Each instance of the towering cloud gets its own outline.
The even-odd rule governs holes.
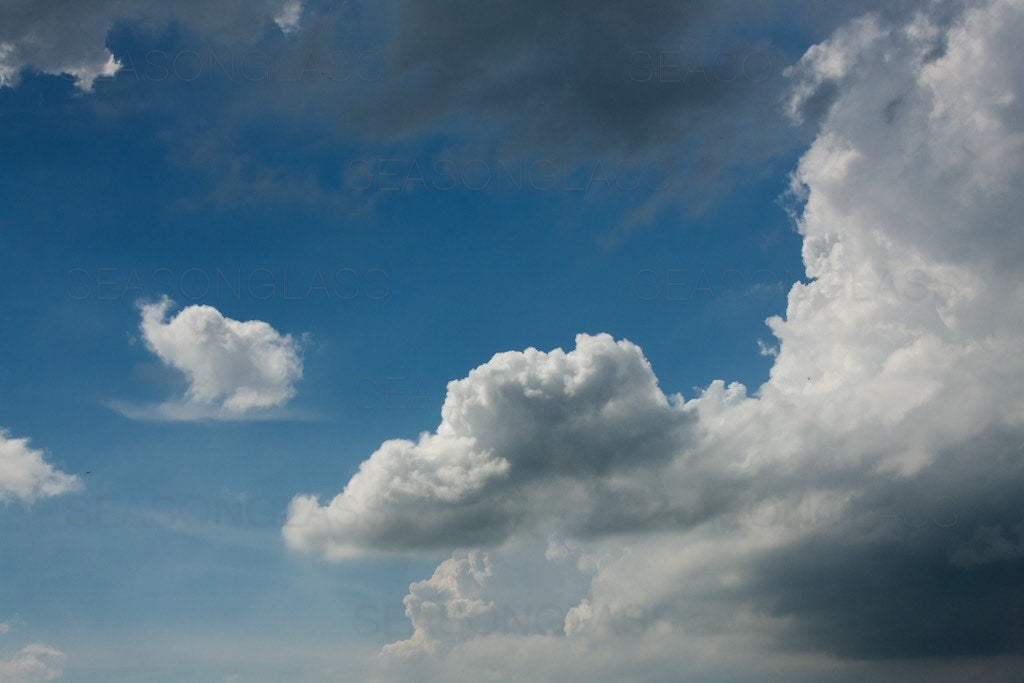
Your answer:
[[[663,396],[640,350],[629,342],[581,335],[574,351],[503,353],[450,386],[438,429],[414,442],[386,441],[330,504],[303,495],[293,499],[284,533],[291,546],[340,558],[353,554],[441,547],[490,549],[487,556],[457,553],[426,582],[414,584],[406,603],[415,636],[385,651],[400,673],[409,655],[429,658],[414,665],[444,678],[486,669],[540,680],[580,674],[615,680],[625,677],[764,677],[766,670],[792,678],[928,678],[937,672],[999,680],[1020,671],[1024,628],[1024,501],[1024,277],[1024,196],[1024,65],[1016,47],[1024,25],[1024,7],[1011,0],[995,0],[962,8],[942,2],[899,22],[869,14],[844,26],[791,67],[790,115],[818,129],[792,178],[808,283],[793,285],[784,316],[767,321],[780,346],[769,380],[755,392],[717,380],[691,400]],[[465,625],[494,610],[496,594],[528,603],[530,589],[514,589],[502,569],[549,535],[555,540],[534,576],[556,574],[583,594],[554,634],[482,633]],[[571,662],[553,655],[574,648]]]

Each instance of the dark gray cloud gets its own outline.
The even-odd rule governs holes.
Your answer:
[[[716,190],[716,183],[728,183],[729,170],[769,159],[795,147],[799,139],[781,114],[779,96],[784,87],[783,69],[798,56],[798,49],[777,44],[755,26],[761,10],[732,3],[662,1],[636,4],[605,2],[501,2],[481,4],[455,0],[403,4],[387,49],[388,67],[376,93],[366,104],[368,134],[379,142],[442,134],[449,154],[465,158],[546,159],[570,168],[593,161],[657,160],[666,166],[673,191],[672,205],[681,201],[695,207]],[[633,222],[650,220],[638,214]]]
[[[725,83],[726,73],[686,74],[683,67],[720,67],[721,56],[692,40],[693,26],[702,26],[714,5],[706,2],[683,3],[658,1],[629,6],[618,3],[563,2],[491,3],[440,1],[406,4],[392,51],[394,58],[391,74],[397,85],[380,104],[379,127],[400,132],[418,130],[442,117],[466,113],[489,115],[507,123],[513,136],[551,143],[591,136],[590,144],[628,147],[654,144],[664,127],[666,113],[685,105],[710,106],[727,98],[738,87]],[[722,52],[740,45],[717,45]],[[660,53],[665,53],[664,68],[659,68]],[[771,77],[768,68],[757,76]],[[736,79],[740,88],[752,85]]]
[[[885,22],[900,22],[919,7],[919,2],[726,2],[656,0],[644,3],[586,2],[582,0],[476,3],[465,0],[434,0],[404,3],[394,19],[395,29],[387,45],[388,67],[378,95],[369,103],[371,132],[383,139],[444,131],[482,152],[531,155],[557,155],[571,163],[602,156],[629,157],[660,155],[691,181],[718,177],[727,169],[786,152],[802,141],[781,114],[780,97],[787,85],[783,72],[809,44],[852,17],[880,8]],[[817,109],[827,106],[829,97],[823,89]]]
[[[790,618],[791,629],[786,637],[791,648],[820,650],[848,658],[873,659],[1024,654],[1024,505],[1019,492],[1024,489],[1024,434],[992,432],[950,447],[933,464],[912,478],[877,478],[834,524],[828,524],[810,537],[778,549],[756,560],[747,596],[769,615]]]
[[[658,162],[658,187],[667,184],[671,192],[625,192],[621,231],[653,221],[662,210],[683,205],[696,209],[724,194],[740,168],[755,168],[796,149],[813,134],[813,125],[829,107],[828,87],[805,103],[806,128],[793,128],[779,101],[788,84],[783,72],[809,45],[852,16],[877,8],[893,23],[912,13],[917,2],[727,2],[658,0],[633,5],[604,1],[472,3],[468,1],[304,3],[296,23],[288,23],[290,1],[267,0],[256,3],[178,3],[172,6],[120,2],[83,4],[72,12],[49,3],[15,3],[6,9],[0,39],[15,47],[0,56],[0,71],[13,84],[21,67],[55,73],[67,70],[86,86],[109,66],[108,39],[115,28],[134,34],[136,52],[127,55],[111,45],[124,71],[116,87],[105,87],[95,106],[110,117],[142,108],[160,109],[169,123],[161,133],[173,162],[207,176],[209,192],[188,202],[288,201],[367,209],[367,192],[353,194],[345,172],[354,152],[362,161],[397,157],[406,161],[428,141],[433,152],[419,162],[428,168],[438,159],[491,164],[541,160],[567,170],[594,163]],[[140,48],[156,48],[168,65],[148,66]],[[236,63],[230,78],[218,72],[216,61]],[[238,64],[253,49],[258,55],[241,75]],[[173,58],[189,53],[175,68]]]

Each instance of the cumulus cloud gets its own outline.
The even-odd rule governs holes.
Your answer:
[[[0,680],[12,683],[36,683],[55,680],[62,677],[65,655],[59,650],[49,645],[41,643],[35,643],[21,649],[10,658],[5,660],[0,660]]]
[[[89,92],[98,77],[115,75],[121,65],[106,47],[107,35],[117,22],[135,21],[151,25],[161,25],[174,21],[187,29],[203,33],[232,33],[238,36],[257,37],[271,19],[286,34],[295,32],[300,24],[302,8],[301,0],[235,0],[211,6],[200,2],[176,3],[173,7],[162,2],[135,2],[123,0],[84,0],[70,4],[48,0],[13,0],[0,7],[0,87],[17,85],[23,70],[29,70],[49,74],[70,76],[82,91]]]
[[[762,678],[768,673],[802,680],[1010,679],[1021,671],[1024,483],[1024,235],[1019,216],[1024,215],[1024,65],[1016,48],[1024,23],[1024,7],[1009,0],[973,4],[935,3],[897,22],[875,15],[858,18],[812,49],[790,71],[792,117],[818,127],[792,178],[808,282],[792,286],[785,314],[767,321],[778,342],[769,380],[755,391],[719,380],[688,401],[663,395],[639,347],[603,335],[578,337],[575,351],[503,353],[449,387],[439,428],[415,441],[388,441],[366,461],[341,493],[325,506],[309,495],[294,498],[283,534],[291,546],[338,557],[382,550],[489,547],[489,556],[455,553],[428,581],[414,584],[405,603],[415,635],[385,650],[387,661],[428,655],[432,674],[441,679],[476,670],[541,680],[585,674],[601,679],[672,676]],[[540,554],[583,591],[555,634],[479,634],[465,625],[491,611],[507,586],[501,566],[522,561],[515,544],[552,535],[582,546],[572,563],[558,542]]]
[[[578,335],[575,350],[507,352],[499,354],[464,378],[450,383],[437,431],[421,434],[417,441],[393,440],[385,442],[362,466],[342,492],[324,506],[313,496],[299,496],[292,501],[284,536],[291,547],[322,551],[332,558],[397,549],[450,547],[470,540],[474,543],[499,543],[523,526],[531,528],[552,523],[552,508],[544,501],[559,501],[558,524],[583,534],[639,523],[641,518],[660,518],[672,513],[656,498],[643,508],[616,506],[614,500],[634,497],[641,482],[655,475],[685,443],[686,426],[693,420],[676,399],[664,396],[646,359],[636,345],[604,335]]]
[[[414,629],[411,638],[385,646],[384,656],[407,660],[421,659],[423,655],[443,654],[448,649],[472,638],[494,636],[547,636],[563,634],[566,611],[583,599],[586,591],[575,564],[580,564],[581,553],[577,544],[551,540],[546,550],[536,542],[517,545],[515,552],[504,551],[492,561],[492,554],[481,550],[458,551],[440,564],[429,579],[412,584],[404,602],[406,613]]]
[[[141,320],[140,329],[147,348],[158,356],[163,363],[183,373],[188,383],[186,394],[180,401],[163,404],[157,413],[169,419],[196,419],[200,418],[239,419],[286,404],[296,393],[294,385],[302,376],[302,364],[298,342],[289,335],[282,335],[266,322],[256,320],[242,322],[225,317],[214,307],[194,304],[167,318],[173,303],[165,297],[160,302],[140,304]]]
[[[79,477],[62,472],[46,461],[44,452],[30,447],[28,438],[12,438],[6,430],[0,429],[0,504],[15,499],[30,503],[41,498],[59,495],[80,489],[82,485]],[[5,625],[0,624],[0,633],[6,630]]]

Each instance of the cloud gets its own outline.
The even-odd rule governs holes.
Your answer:
[[[575,349],[500,353],[462,380],[450,382],[440,424],[434,433],[422,433],[417,441],[389,440],[364,463],[342,493],[323,507],[313,496],[300,496],[292,501],[284,536],[291,547],[322,551],[332,558],[406,548],[441,548],[466,542],[493,543],[502,541],[523,527],[534,528],[552,523],[585,534],[674,514],[655,499],[646,508],[616,507],[616,499],[632,499],[640,484],[657,476],[657,472],[685,442],[686,427],[693,419],[679,403],[661,393],[649,364],[636,345],[604,335],[578,335]],[[554,515],[549,502],[558,502],[558,515]]]
[[[360,106],[373,113],[361,135],[392,145],[427,135],[444,138],[446,160],[458,166],[490,159],[539,161],[570,171],[601,163],[608,169],[623,163],[658,169],[657,185],[672,191],[632,192],[617,227],[602,238],[612,243],[621,233],[656,219],[661,212],[682,205],[700,209],[733,183],[739,170],[757,169],[795,150],[806,138],[786,122],[779,99],[784,70],[797,56],[778,36],[782,31],[815,36],[870,7],[886,6],[887,18],[906,15],[906,3],[853,2],[823,9],[801,2],[758,3],[656,0],[639,6],[584,0],[474,3],[467,0],[403,1],[391,20],[385,74]]]
[[[21,0],[0,16],[0,74],[12,86],[23,69],[71,74],[86,91],[98,75],[109,75],[119,68],[107,45],[113,27],[128,27],[163,48],[201,59],[252,44],[267,57],[267,67],[247,68],[248,76],[220,76],[212,65],[203,78],[193,78],[193,57],[170,99],[166,64],[151,71],[144,58],[112,47],[124,76],[93,105],[112,117],[139,107],[172,107],[161,118],[180,122],[160,131],[171,161],[209,177],[204,195],[182,198],[182,206],[260,201],[330,203],[352,210],[371,210],[384,195],[352,189],[352,168],[372,167],[379,185],[394,178],[378,166],[396,158],[411,175],[414,162],[427,171],[428,183],[446,185],[449,169],[512,168],[534,168],[540,185],[588,186],[587,192],[568,191],[565,196],[621,203],[601,239],[606,243],[681,206],[698,209],[720,198],[741,172],[763,173],[764,166],[793,152],[807,137],[786,123],[778,99],[784,68],[796,57],[789,42],[775,39],[782,32],[807,40],[866,7],[884,7],[887,15],[902,16],[913,3],[864,0],[824,8],[790,0],[761,3],[656,0],[638,8],[605,1],[471,3],[461,0],[391,3],[356,2],[303,5],[295,0],[232,0],[212,5],[191,1],[175,3],[84,0],[70,8],[56,3]],[[265,127],[269,117],[276,136],[292,155],[286,162],[271,147],[256,150],[242,131]],[[341,162],[325,176],[320,157],[295,151],[328,147]],[[201,98],[208,115],[203,126],[189,124],[194,97]],[[164,43],[166,25],[180,26],[183,39],[173,47]],[[601,196],[609,181],[633,188]],[[422,159],[423,142],[438,152]]]
[[[711,186],[734,170],[791,150],[797,140],[780,115],[777,97],[782,68],[794,57],[768,39],[767,13],[746,3],[657,1],[636,9],[612,2],[498,2],[480,6],[460,0],[394,3],[385,7],[369,1],[307,7],[294,0],[233,0],[215,4],[84,0],[70,8],[59,3],[19,1],[0,12],[0,82],[13,87],[24,70],[70,75],[87,92],[98,77],[125,73],[95,106],[110,114],[167,104],[166,68],[156,78],[138,77],[148,69],[142,55],[118,52],[118,45],[106,46],[114,27],[127,27],[155,42],[167,25],[179,26],[186,39],[178,46],[182,54],[205,54],[241,45],[258,45],[274,73],[220,80],[214,94],[201,96],[209,115],[205,128],[185,124],[161,131],[172,159],[211,175],[210,202],[237,201],[240,197],[341,203],[362,208],[368,194],[337,186],[346,166],[343,162],[325,183],[318,160],[303,154],[287,164],[248,145],[237,117],[259,127],[270,114],[276,131],[294,152],[315,138],[319,149],[330,143],[347,162],[355,147],[368,159],[404,157],[410,161],[415,152],[409,141],[444,140],[437,159],[418,159],[426,169],[441,166],[538,164],[545,181],[551,167],[565,173],[595,166],[652,169],[660,175],[654,183],[685,177],[692,182],[676,184],[675,201],[706,202]],[[664,194],[628,192],[632,223],[648,221],[669,202]],[[286,41],[261,41],[270,25],[290,38]],[[196,93],[209,78],[177,85]],[[159,92],[142,90],[153,79]],[[253,90],[251,77],[267,86]],[[815,12],[793,13],[803,21]],[[173,111],[166,118],[189,119]]]
[[[457,167],[497,159],[508,166],[523,162],[547,164],[569,173],[602,164],[604,168],[631,167],[657,170],[656,187],[671,187],[671,192],[628,192],[621,198],[628,202],[614,235],[654,219],[663,211],[683,205],[700,208],[732,181],[735,170],[767,161],[793,149],[799,140],[780,114],[778,98],[782,69],[794,58],[770,39],[770,15],[747,3],[655,1],[628,7],[616,2],[495,2],[482,6],[461,0],[402,3],[393,21],[384,75],[362,105],[372,113],[362,135],[390,146],[430,135],[445,140],[444,159]]]
[[[6,430],[0,429],[0,504],[15,499],[30,503],[41,498],[59,495],[81,489],[82,483],[78,477],[61,472],[45,461],[45,452],[29,448],[29,438],[12,438]]]
[[[664,1],[628,8],[612,3],[565,2],[558,5],[531,1],[528,6],[500,1],[478,11],[468,11],[472,3],[455,0],[436,0],[425,3],[404,3],[395,38],[393,71],[403,88],[412,87],[421,106],[415,108],[384,106],[386,117],[376,122],[406,130],[466,108],[485,109],[501,116],[511,115],[512,133],[545,139],[600,133],[587,143],[651,143],[670,124],[668,114],[715,103],[754,81],[739,78],[739,61],[720,79],[697,69],[715,70],[726,59],[725,48],[754,49],[738,41],[731,47],[702,38],[698,31],[723,20],[724,14],[716,14],[713,2],[680,4]],[[529,101],[542,108],[531,115],[532,122],[515,114],[522,109],[507,105]],[[766,80],[773,75],[764,55],[759,58],[760,76]],[[656,73],[660,51],[676,58],[661,60],[675,68]],[[681,78],[692,68],[691,79]]]
[[[203,34],[212,34],[257,37],[271,19],[286,34],[295,32],[300,24],[302,4],[299,0],[258,0],[254,2],[235,0],[211,6],[196,2],[177,3],[173,9],[161,2],[132,2],[124,0],[84,0],[72,4],[43,0],[11,0],[0,9],[0,86],[16,87],[24,70],[72,77],[80,90],[90,92],[97,77],[112,77],[122,66],[105,46],[107,35],[118,22],[132,21],[159,26],[174,21],[187,29]]]
[[[816,32],[878,3],[863,2],[830,8],[831,16],[803,3],[778,2],[771,7],[729,1],[680,3],[663,0],[627,7],[615,2],[493,2],[482,8],[467,0],[433,0],[403,3],[397,16],[390,72],[374,125],[400,134],[453,121],[464,135],[475,133],[459,123],[469,111],[498,119],[517,149],[570,151],[575,147],[585,155],[613,151],[621,155],[652,151],[683,140],[712,166],[740,162],[736,155],[765,152],[782,142],[783,128],[770,130],[783,68],[791,59],[783,48],[772,43],[765,27],[783,23],[778,18],[785,15],[788,27]],[[415,107],[399,105],[411,98],[419,104]],[[752,122],[763,129],[751,135]]]
[[[298,31],[301,22],[302,4],[301,0],[287,0],[281,7],[280,12],[274,16],[274,21],[286,36]]]
[[[778,341],[769,380],[755,391],[718,379],[690,400],[664,396],[639,347],[604,335],[578,337],[574,351],[503,353],[449,386],[438,429],[413,441],[386,441],[327,506],[308,495],[294,498],[283,534],[291,546],[339,558],[362,553],[444,547],[459,549],[425,582],[413,584],[405,604],[415,635],[385,649],[385,663],[399,680],[412,653],[417,671],[444,680],[474,670],[537,681],[585,675],[599,679],[676,677],[762,679],[768,674],[799,680],[1013,679],[1022,668],[1024,473],[1024,237],[1019,218],[1024,212],[1024,64],[1017,53],[1024,8],[1008,0],[962,6],[940,2],[894,18],[873,14],[844,25],[791,68],[790,114],[817,130],[791,179],[807,281],[789,291],[786,313],[766,321]],[[564,610],[561,633],[482,633],[466,625],[491,614],[501,600],[529,601],[530,588],[517,586],[506,566],[526,566],[528,553],[543,555],[584,597]],[[552,570],[536,558],[524,583],[542,586]],[[529,551],[529,539],[556,538],[551,552]],[[577,547],[568,563],[559,538]]]
[[[351,2],[334,6],[285,0],[168,3],[84,0],[70,9],[57,3],[20,1],[0,15],[0,70],[0,80],[13,86],[24,69],[70,75],[87,91],[97,77],[122,71],[124,76],[93,105],[113,117],[140,107],[175,107],[162,118],[188,122],[193,97],[167,98],[167,69],[160,65],[152,75],[142,55],[106,48],[113,27],[128,27],[154,43],[168,24],[182,28],[178,54],[213,54],[251,44],[267,56],[268,67],[246,77],[220,77],[211,66],[205,78],[193,79],[191,56],[179,92],[201,97],[208,114],[205,125],[176,124],[161,131],[171,160],[210,177],[205,196],[183,198],[182,206],[247,200],[326,203],[368,211],[383,195],[351,188],[351,169],[371,165],[380,184],[387,173],[373,165],[399,158],[404,167],[443,168],[427,182],[448,183],[448,169],[535,167],[539,185],[552,182],[549,172],[556,168],[562,188],[585,181],[588,192],[566,194],[602,202],[600,177],[633,188],[612,194],[619,207],[614,227],[601,237],[608,242],[678,206],[700,208],[720,197],[740,170],[749,171],[792,152],[805,137],[786,124],[778,99],[783,70],[795,57],[789,44],[772,40],[781,31],[815,35],[865,7],[882,5],[897,16],[906,4],[865,0],[823,10],[788,0],[766,5],[729,1],[650,2],[639,8],[603,1],[469,3],[462,0],[393,3]],[[250,144],[238,117],[260,129],[270,116],[275,133],[293,154],[289,162]],[[320,159],[295,152],[330,145],[342,161],[325,177]],[[426,159],[416,155],[425,140],[437,153]],[[203,92],[215,78],[215,92]],[[651,185],[673,191],[649,191]]]
[[[18,650],[10,659],[0,660],[0,680],[12,683],[36,683],[55,680],[62,677],[65,655],[59,650],[47,644],[35,643]]]
[[[266,414],[267,410],[285,405],[296,393],[294,385],[302,376],[302,363],[298,343],[289,335],[282,335],[263,321],[239,321],[224,317],[216,308],[203,305],[189,305],[168,320],[166,316],[174,303],[165,298],[157,303],[140,304],[141,320],[140,329],[147,348],[158,356],[163,363],[183,373],[188,383],[186,394],[180,401],[162,404],[156,413],[168,419],[239,419]],[[132,410],[123,410],[126,414],[133,415]]]
[[[412,584],[404,602],[406,613],[415,630],[409,639],[388,645],[383,650],[384,655],[402,660],[421,659],[423,655],[443,654],[447,650],[473,638],[493,636],[548,636],[564,634],[564,614],[586,596],[585,574],[575,569],[580,560],[579,545],[551,540],[547,547],[539,543],[519,544],[514,552],[505,551],[495,556],[479,550],[457,552],[440,564],[429,579]]]

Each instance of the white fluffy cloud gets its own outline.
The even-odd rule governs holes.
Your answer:
[[[693,420],[676,399],[668,399],[658,387],[651,368],[636,345],[604,335],[578,335],[575,350],[544,352],[533,349],[499,354],[463,379],[449,383],[441,424],[434,433],[422,433],[418,441],[394,440],[385,442],[360,468],[341,494],[322,507],[314,496],[299,496],[292,502],[284,537],[292,547],[320,551],[333,558],[395,549],[448,547],[470,541],[476,543],[501,542],[522,526],[532,528],[553,522],[581,533],[640,523],[643,517],[660,518],[671,513],[655,498],[645,507],[614,505],[614,499],[634,499],[642,482],[652,478],[684,444],[685,427]]]
[[[203,305],[189,305],[168,320],[167,315],[173,303],[165,298],[159,302],[141,305],[141,332],[147,347],[167,365],[182,372],[188,380],[188,390],[180,402],[165,404],[161,407],[164,416],[184,418],[195,417],[238,419],[259,411],[283,405],[297,393],[293,385],[302,377],[302,363],[297,342],[289,335],[282,335],[264,321],[239,321],[224,317],[216,308]]]
[[[204,33],[231,34],[249,39],[256,38],[271,20],[287,35],[299,29],[303,5],[300,0],[233,0],[214,4],[188,1],[174,4],[128,0],[83,0],[73,3],[56,2],[52,0],[9,0],[0,9],[0,87],[17,85],[22,71],[26,69],[49,74],[71,76],[82,91],[90,91],[99,76],[113,76],[121,66],[106,47],[106,36],[118,21],[140,21],[144,24],[160,25],[174,21],[188,30]]]
[[[31,503],[40,498],[54,496],[80,489],[82,483],[78,477],[62,472],[46,462],[45,455],[42,451],[30,448],[28,438],[12,438],[7,431],[0,429],[0,504],[15,499]],[[0,633],[2,633],[5,625],[0,624]]]
[[[47,644],[35,643],[21,649],[10,658],[5,660],[0,660],[0,680],[10,683],[37,683],[59,679],[62,675],[65,657],[61,651]]]
[[[1021,671],[1024,485],[1024,197],[1024,61],[1018,56],[1024,6],[1011,0],[994,0],[965,7],[939,2],[896,24],[871,15],[843,27],[792,67],[790,113],[819,127],[792,178],[808,282],[791,288],[785,315],[768,320],[779,347],[769,380],[756,391],[718,380],[687,402],[664,396],[637,346],[605,336],[578,336],[575,351],[502,353],[449,387],[439,428],[415,442],[387,441],[326,506],[308,495],[294,498],[283,534],[291,546],[336,557],[376,551],[463,547],[425,582],[413,584],[405,604],[415,635],[385,649],[385,660],[400,680],[411,654],[416,672],[446,680],[479,671],[505,678],[707,678],[836,680],[1010,680]],[[532,586],[548,584],[552,571],[581,594],[554,633],[482,633],[468,625],[493,614],[501,600],[528,602]],[[557,540],[519,581],[505,566],[526,566],[522,548],[551,534]]]

